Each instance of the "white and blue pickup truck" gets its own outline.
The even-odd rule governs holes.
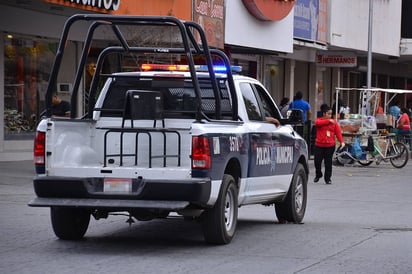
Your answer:
[[[235,74],[225,54],[219,50],[209,49],[203,30],[194,22],[184,22],[172,17],[93,15],[75,15],[67,19],[46,94],[47,108],[45,117],[38,125],[34,147],[34,160],[37,174],[34,179],[34,189],[37,197],[28,203],[32,207],[51,207],[51,223],[57,237],[67,240],[76,240],[85,236],[91,216],[98,220],[119,212],[141,221],[167,217],[171,213],[179,215],[183,220],[200,220],[206,242],[214,244],[228,244],[235,235],[239,207],[253,204],[274,205],[274,213],[281,222],[301,223],[306,209],[308,172],[308,151],[306,141],[294,131],[292,125],[301,122],[301,115],[296,111],[288,118],[282,117],[275,103],[263,85],[255,79]],[[79,67],[73,84],[71,118],[54,117],[51,112],[51,101],[70,27],[79,21],[89,23],[90,27],[84,42],[84,48],[79,61]],[[93,34],[101,27],[106,27],[114,33],[110,45],[102,50],[96,63],[95,72],[88,91],[88,103],[85,113],[81,115],[76,114],[77,99]],[[157,47],[134,45],[138,31],[131,32],[134,39],[128,39],[129,26],[142,28],[163,27],[174,28],[181,46]],[[113,56],[133,55],[136,61],[142,55],[160,55],[161,62],[139,62],[134,70],[123,70],[104,72],[105,57]],[[180,58],[164,58],[165,53]],[[279,122],[275,124],[267,121],[268,117]],[[165,62],[179,59],[179,64]]]

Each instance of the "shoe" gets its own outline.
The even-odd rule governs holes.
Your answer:
[[[324,182],[327,184],[332,184],[331,180],[328,180]]]
[[[315,177],[314,180],[315,183],[317,183],[321,177]]]

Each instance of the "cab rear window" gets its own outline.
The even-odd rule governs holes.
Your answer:
[[[179,116],[194,116],[196,112],[198,101],[191,81],[183,78],[175,79],[160,79],[128,78],[119,77],[113,79],[112,83],[107,93],[101,109],[94,109],[101,111],[101,117],[122,117],[125,109],[126,95],[127,91],[132,90],[153,91],[161,94],[163,102],[163,117],[168,118],[179,118]],[[201,108],[204,113],[212,115],[215,111],[216,102],[216,98],[209,79],[203,79],[199,81],[202,104]],[[218,80],[222,115],[231,115],[231,101],[225,84],[225,80]]]

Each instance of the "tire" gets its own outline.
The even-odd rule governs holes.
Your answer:
[[[342,154],[342,152],[346,152],[350,153],[351,149],[351,145],[347,144],[344,148],[337,151],[336,155],[336,159],[339,164],[342,165],[352,164],[354,161],[351,157],[345,154]]]
[[[280,223],[284,223],[285,221],[295,223],[301,223],[304,217],[306,209],[307,197],[307,185],[308,177],[302,164],[298,164],[295,170],[289,190],[286,197],[283,201],[279,203],[275,203],[275,209],[276,215]]]
[[[82,239],[86,232],[90,221],[90,214],[88,211],[81,209],[67,208],[51,207],[51,221],[54,232],[57,237],[63,240],[78,240]]]
[[[358,160],[358,163],[363,166],[368,166],[372,164],[373,162],[374,161],[366,160]]]
[[[234,236],[236,231],[238,212],[238,190],[234,179],[231,175],[225,174],[223,178],[219,196],[213,208],[207,209],[205,211],[202,215],[202,224],[204,237],[206,242],[212,244],[226,244],[230,243]]]
[[[409,156],[409,152],[408,148],[405,144],[398,142],[394,144],[394,147],[389,147],[388,154],[387,152],[387,157],[390,157],[390,161],[392,165],[396,168],[401,168],[405,166],[407,164]]]

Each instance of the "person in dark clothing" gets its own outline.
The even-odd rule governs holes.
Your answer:
[[[345,146],[342,135],[340,126],[335,119],[332,119],[332,110],[326,103],[321,106],[322,117],[320,117],[315,120],[316,134],[314,153],[314,161],[316,172],[314,182],[318,182],[323,175],[321,169],[323,160],[325,164],[325,170],[324,179],[326,184],[331,184],[332,168],[332,161],[333,155],[335,151],[336,142],[335,138],[337,138],[342,148]]]
[[[338,100],[334,102],[333,106],[332,107],[332,114],[333,112],[332,118],[336,119],[337,116],[338,118],[339,119],[343,119],[344,117],[343,113],[341,113],[341,108],[344,107],[343,102],[340,97]]]
[[[289,104],[289,110],[295,109],[299,109],[302,110],[303,116],[303,121],[305,122],[311,118],[311,114],[312,114],[310,105],[307,101],[303,100],[303,93],[300,91],[298,91],[295,96],[293,101]]]
[[[287,116],[287,112],[289,108],[289,104],[290,100],[288,97],[284,97],[281,101],[280,104],[279,109],[283,117],[286,118]]]
[[[70,116],[70,103],[61,99],[61,98],[56,95],[54,95],[52,99],[52,114],[53,116],[68,117]]]
[[[406,134],[407,136],[411,134],[411,125],[409,117],[409,112],[407,108],[403,107],[400,110],[400,116],[398,120],[397,119],[398,135],[402,141],[405,137]]]

